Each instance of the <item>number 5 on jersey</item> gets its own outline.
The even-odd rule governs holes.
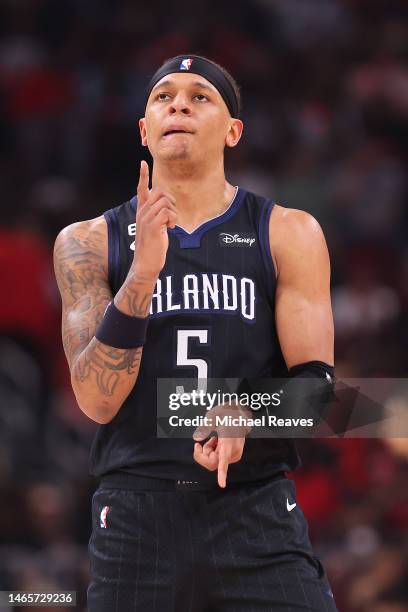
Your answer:
[[[200,344],[204,346],[209,346],[209,342],[208,338],[209,334],[209,329],[177,329],[176,352],[176,365],[179,367],[197,368],[197,373],[198,383],[197,390],[205,393],[207,389],[208,369],[208,364],[206,360],[201,358],[193,358],[188,356],[189,348],[189,340],[194,339]],[[176,386],[176,393],[184,393],[184,386]]]

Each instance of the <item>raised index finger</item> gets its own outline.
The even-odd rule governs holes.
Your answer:
[[[142,160],[140,166],[140,171],[139,180],[138,184],[137,191],[138,204],[143,205],[146,201],[149,195],[149,168],[147,162],[144,160]]]

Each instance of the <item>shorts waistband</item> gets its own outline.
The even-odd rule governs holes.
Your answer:
[[[176,491],[180,490],[187,491],[208,491],[223,490],[218,486],[217,481],[211,482],[183,479],[172,480],[138,476],[133,474],[122,472],[117,472],[101,476],[99,482],[100,487],[124,489],[132,489],[144,491]],[[287,477],[285,472],[280,472],[262,479],[243,482],[227,482],[226,490],[239,489],[246,487],[260,486],[267,483],[278,479]]]

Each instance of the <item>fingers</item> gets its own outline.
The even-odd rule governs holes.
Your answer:
[[[219,448],[219,452],[218,471],[217,475],[218,483],[221,488],[225,488],[226,486],[228,467],[231,460],[231,445],[226,444],[226,439],[220,439],[218,447]]]
[[[140,169],[139,180],[137,190],[137,198],[138,204],[137,209],[137,215],[140,219],[140,213],[142,210],[149,209],[160,199],[165,198],[175,207],[176,202],[173,196],[158,189],[149,190],[149,167],[146,161],[142,160],[140,164]]]
[[[166,224],[170,227],[175,227],[177,220],[177,210],[175,204],[175,200],[172,196],[164,194],[163,192],[156,190],[152,190],[146,202],[139,208],[139,205],[136,215],[136,223],[139,224],[143,222],[151,223],[162,209],[167,209],[174,214],[163,220],[163,216],[160,217],[159,224]]]
[[[209,471],[214,471],[217,469],[218,461],[218,455],[217,450],[206,449],[210,452],[204,453],[203,447],[197,442],[194,446],[194,460]]]
[[[138,206],[139,204],[142,206],[145,204],[149,196],[149,168],[147,163],[145,160],[141,160],[140,169],[139,180],[137,190]]]
[[[241,459],[245,442],[245,438],[221,438],[213,436],[203,446],[197,441],[194,446],[194,457],[195,461],[210,471],[218,470],[217,475],[218,485],[222,488],[226,487],[228,469],[230,463],[235,463]]]
[[[210,425],[208,426],[202,425],[194,431],[193,438],[196,441],[202,441],[208,437],[211,433],[213,431],[213,427]]]
[[[158,227],[158,226],[174,228],[177,223],[177,210],[174,204],[174,199],[161,194],[158,200],[153,203],[149,203],[152,201],[152,191],[151,194],[140,210],[137,211],[136,218],[136,224],[147,224],[152,228]],[[159,193],[157,191],[154,197],[156,198]]]
[[[160,210],[153,220],[152,225],[165,226],[172,228],[176,227],[177,218],[177,214],[166,208]]]
[[[203,453],[205,456],[209,456],[212,450],[214,452],[217,447],[218,443],[218,437],[216,436],[212,436],[203,446]]]
[[[226,485],[228,468],[230,463],[235,463],[241,459],[245,442],[245,438],[218,438],[218,444],[217,448],[218,452],[218,470],[217,477],[219,486],[225,489]]]
[[[167,226],[173,228],[175,227],[177,220],[177,214],[172,210],[165,205],[162,206],[156,214],[149,214],[149,217],[146,217],[146,221],[151,229],[154,229],[158,227],[163,227]]]
[[[163,208],[165,208],[171,211],[177,215],[177,211],[176,207],[172,201],[166,196],[161,196],[156,202],[150,205],[147,203],[140,217],[147,221],[151,221]]]
[[[147,197],[140,209],[144,212],[150,209],[156,202],[163,198],[164,198],[170,203],[174,206],[176,206],[176,201],[174,197],[170,194],[163,191],[157,188],[152,188],[154,189],[148,191]]]
[[[171,194],[163,192],[162,190],[158,189],[152,189],[149,193],[149,202],[150,204],[154,204],[158,199],[162,197],[167,198],[175,207],[176,203],[176,200]]]

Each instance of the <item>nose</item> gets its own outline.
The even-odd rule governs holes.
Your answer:
[[[187,96],[180,91],[173,99],[170,108],[170,114],[181,113],[187,115],[191,114],[191,104]]]

